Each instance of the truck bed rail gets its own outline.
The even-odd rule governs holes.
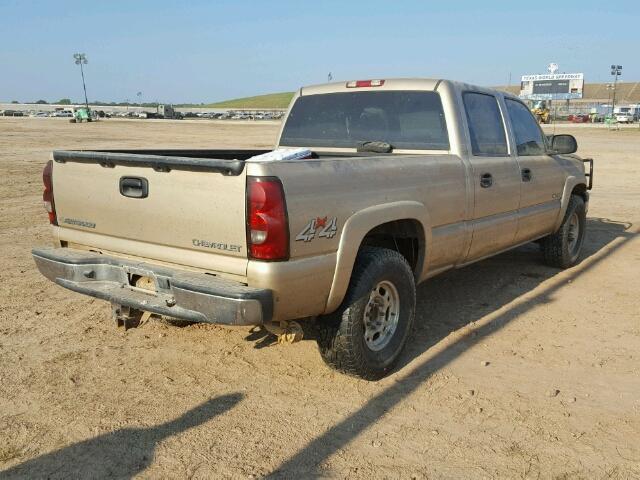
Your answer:
[[[228,176],[236,176],[241,174],[244,168],[244,159],[204,158],[198,157],[176,156],[142,153],[129,153],[94,151],[60,151],[53,151],[53,159],[59,163],[73,162],[84,163],[96,163],[108,168],[112,168],[116,165],[126,165],[150,167],[157,171],[167,172],[173,169],[201,171],[212,171],[221,173]],[[246,156],[248,152],[239,156]],[[256,153],[251,150],[251,154]]]

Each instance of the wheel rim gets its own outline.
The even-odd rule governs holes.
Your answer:
[[[364,315],[364,339],[369,349],[373,351],[378,351],[387,346],[394,334],[398,324],[400,309],[400,303],[398,291],[394,285],[390,282],[385,280],[378,283],[371,291]]]
[[[567,238],[569,251],[572,256],[576,256],[579,245],[580,233],[580,224],[578,215],[574,212],[571,216],[569,220],[568,227],[568,233]]]

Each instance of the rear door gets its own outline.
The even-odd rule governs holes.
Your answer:
[[[559,212],[565,177],[563,170],[556,159],[547,153],[544,135],[537,122],[528,108],[524,104],[517,100],[506,98],[505,102],[511,127],[515,151],[521,171],[521,199],[516,239],[517,243],[525,242],[550,232],[556,221]]]
[[[509,153],[505,124],[498,98],[493,95],[481,92],[467,91],[462,94],[471,151],[470,160],[473,174],[474,194],[473,235],[466,261],[477,259],[506,248],[514,243],[517,224],[517,215],[520,199],[520,172],[516,159]]]
[[[161,171],[147,166],[119,165],[104,166],[100,164],[67,161],[63,163],[55,162],[53,171],[54,199],[58,216],[59,240],[107,251],[238,275],[245,275],[247,266],[245,210],[246,168],[238,175],[224,175],[218,172],[173,168],[168,171]]]

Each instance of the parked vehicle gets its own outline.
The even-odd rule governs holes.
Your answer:
[[[591,121],[591,119],[590,115],[586,114],[572,114],[574,115],[569,115],[568,120],[573,123],[587,123]]]
[[[95,111],[91,111],[91,109],[85,106],[74,107],[74,108],[70,122],[73,123],[81,123],[85,122],[87,123],[97,121],[97,115]]]
[[[619,123],[626,123],[624,124],[633,123],[634,121],[634,116],[632,113],[628,112],[619,112],[614,114],[614,116],[615,120]]]
[[[394,367],[413,329],[417,284],[449,269],[461,267],[528,242],[538,241],[547,264],[564,269],[578,263],[586,232],[586,219],[593,164],[574,155],[578,144],[570,134],[546,138],[528,107],[511,94],[446,80],[396,79],[355,81],[307,87],[298,90],[282,126],[277,146],[288,149],[257,158],[267,150],[164,150],[56,151],[44,171],[44,198],[57,246],[33,249],[33,257],[43,275],[68,289],[111,302],[117,323],[134,327],[144,311],[190,321],[234,325],[261,325],[285,339],[301,338],[299,319],[317,318],[319,352],[328,365],[348,374],[368,379],[380,378]]]
[[[173,105],[167,104],[159,104],[157,107],[157,112],[155,118],[174,119],[182,119],[183,115],[174,108]]]
[[[6,109],[8,110],[0,110],[0,115],[5,116],[5,117],[8,116],[20,117],[24,116],[24,113],[22,111],[14,110],[10,110]]]

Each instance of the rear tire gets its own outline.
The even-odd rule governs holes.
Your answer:
[[[586,230],[586,212],[584,199],[578,195],[572,195],[569,202],[563,221],[558,231],[542,239],[541,245],[545,260],[548,265],[564,269],[575,265],[578,261],[584,241]]]
[[[347,293],[343,302],[336,312],[319,319],[318,324],[319,332],[317,342],[322,357],[327,365],[345,374],[369,380],[376,380],[387,374],[396,364],[407,340],[415,315],[415,283],[413,273],[405,258],[396,251],[380,248],[364,247],[358,254]]]

